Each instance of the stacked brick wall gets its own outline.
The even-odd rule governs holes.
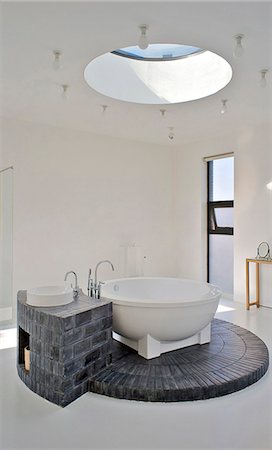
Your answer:
[[[26,304],[26,292],[21,290],[18,294],[18,373],[23,382],[34,392],[52,402],[64,407],[83,394],[88,391],[88,380],[111,363],[112,345],[112,306],[110,302],[92,300],[82,294],[71,304],[65,306],[50,308],[36,308]],[[23,361],[23,346],[25,342],[21,335],[27,336],[29,334],[30,362],[30,370],[26,372]]]

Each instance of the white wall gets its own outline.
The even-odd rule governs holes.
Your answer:
[[[57,128],[4,119],[2,129],[2,166],[14,165],[14,298],[18,289],[25,289],[32,286],[62,282],[64,274],[68,269],[78,271],[80,284],[85,290],[88,269],[104,258],[112,259],[117,271],[113,274],[108,267],[101,268],[101,279],[123,276],[122,245],[134,243],[141,248],[142,259],[147,256],[143,274],[154,276],[177,276],[206,280],[206,176],[204,156],[234,151],[235,157],[235,215],[234,256],[234,284],[235,300],[245,302],[245,258],[255,256],[258,243],[266,239],[272,247],[272,193],[267,190],[266,185],[272,178],[271,138],[268,126],[246,132],[241,130],[238,137],[234,135],[217,140],[191,143],[179,149],[174,147],[145,144]],[[262,268],[261,279],[262,303],[272,306],[271,266]]]
[[[79,132],[4,119],[2,129],[3,165],[14,165],[14,296],[18,289],[25,289],[33,286],[56,283],[62,283],[65,272],[74,269],[79,275],[79,285],[86,289],[88,267],[93,268],[98,261],[105,258],[111,259],[116,268],[114,275],[107,266],[100,270],[101,279],[121,276],[121,245],[134,243],[142,248],[142,257],[146,256],[145,275],[175,275],[176,265],[175,255],[174,214],[174,155],[171,148],[93,135],[89,133]]]
[[[214,141],[195,142],[182,148],[178,153],[178,181],[177,185],[178,199],[178,271],[180,276],[205,280],[206,276],[206,172],[203,157],[233,151],[235,155],[235,187],[234,230],[234,297],[236,301],[245,302],[245,257],[255,257],[257,245],[262,241],[268,241],[272,249],[272,196],[265,186],[272,178],[271,139],[271,128],[268,124],[257,129],[241,130],[238,136],[234,134]],[[262,303],[272,307],[272,286],[271,282],[272,268],[262,266],[261,275],[261,287]]]

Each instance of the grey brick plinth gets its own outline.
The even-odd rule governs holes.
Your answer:
[[[17,359],[17,367],[19,376],[26,385],[37,394],[58,405],[63,406],[67,405],[83,394],[88,391],[88,380],[110,364],[112,351],[112,304],[108,301],[92,299],[82,293],[71,303],[64,306],[44,308],[32,307],[26,303],[27,296],[26,291],[19,291],[17,299],[18,352]],[[24,348],[27,344],[30,349],[30,370],[26,373],[24,365]]]
[[[93,392],[117,398],[135,400],[158,402],[174,402],[200,400],[221,396],[243,389],[259,380],[267,371],[269,363],[268,349],[262,340],[249,331],[231,323],[220,320],[214,319],[212,323],[212,335],[211,342],[207,344],[188,347],[163,354],[159,357],[147,360],[138,355],[135,351],[114,340],[113,347],[113,361],[111,365],[90,379],[89,389]]]

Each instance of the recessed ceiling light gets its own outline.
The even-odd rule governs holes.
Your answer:
[[[102,111],[102,115],[105,115],[106,111],[108,107],[108,105],[104,105],[106,104],[102,105],[101,104]]]
[[[267,85],[266,75],[268,71],[268,69],[264,69],[260,71],[261,76],[259,84],[260,84],[260,87],[265,88]]]
[[[221,112],[220,110],[221,114],[225,114],[227,111],[227,104],[228,100],[226,99],[222,99],[221,102],[222,103]]]
[[[70,85],[64,84],[60,85],[62,86],[62,98],[63,100],[67,100],[68,96],[67,93],[69,86]]]
[[[101,55],[90,62],[85,69],[84,74],[85,79],[89,86],[104,95],[120,100],[137,103],[148,104],[168,104],[185,102],[206,97],[219,91],[229,83],[232,77],[232,69],[229,63],[222,57],[210,51],[194,46],[175,44],[150,44],[145,51],[136,46],[123,48]]]
[[[60,70],[61,68],[61,58],[62,52],[59,50],[53,50],[53,54],[54,58],[53,61],[52,66],[54,70]]]
[[[169,131],[168,138],[171,142],[172,141],[174,140],[174,127],[169,127]]]
[[[234,36],[235,42],[236,40],[236,44],[235,46],[233,55],[237,58],[238,58],[242,57],[244,53],[244,49],[242,45],[242,40],[244,37],[244,35],[242,34],[238,34]]]
[[[166,109],[160,109],[160,112],[163,119],[165,117]]]
[[[143,50],[147,49],[149,44],[148,41],[147,36],[146,34],[148,29],[148,25],[144,24],[142,25],[140,25],[139,28],[141,32],[141,34],[138,43],[139,48]]]

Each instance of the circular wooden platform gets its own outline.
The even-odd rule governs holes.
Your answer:
[[[259,380],[264,375],[268,368],[269,360],[268,350],[264,342],[255,335],[247,330],[226,321],[214,319],[212,326],[212,338],[209,344],[193,346],[163,354],[159,357],[151,360],[146,360],[138,355],[135,351],[115,341],[114,342],[113,361],[111,365],[90,380],[89,391],[113,397],[125,399],[158,402],[173,402],[205,399],[225,395],[243,389]]]

